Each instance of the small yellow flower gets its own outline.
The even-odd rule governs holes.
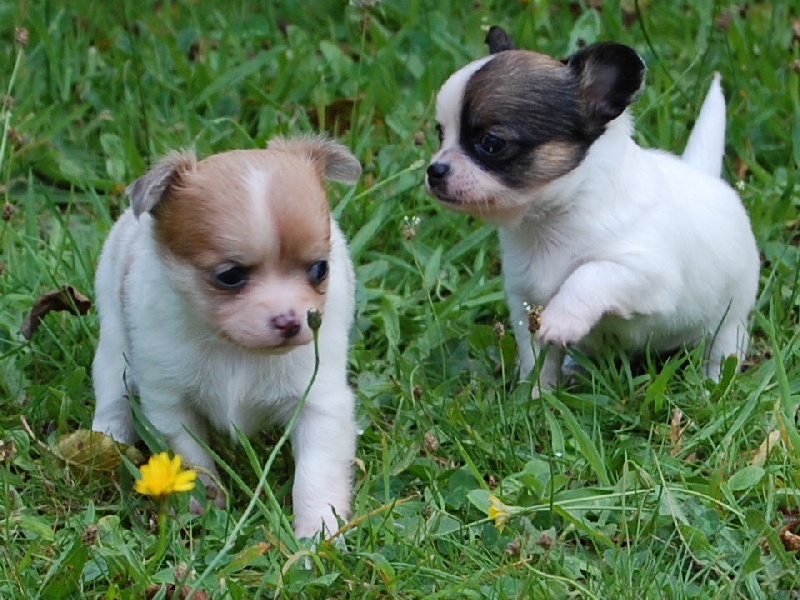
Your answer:
[[[163,452],[152,456],[146,465],[141,466],[141,478],[136,481],[136,491],[141,494],[156,497],[163,497],[179,491],[188,491],[194,488],[197,474],[193,469],[182,469],[182,457],[177,455],[170,459],[167,453]]]
[[[492,494],[489,495],[490,505],[488,512],[488,518],[494,521],[498,530],[502,531],[509,519],[510,515],[510,507],[502,502],[499,498]]]

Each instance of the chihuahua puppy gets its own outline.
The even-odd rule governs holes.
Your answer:
[[[329,209],[324,179],[355,184],[362,170],[358,161],[345,147],[328,139],[314,138],[274,139],[265,150],[237,150],[214,155],[198,162],[192,152],[172,153],[126,189],[132,205],[118,220],[105,243],[97,269],[96,290],[101,327],[93,374],[97,405],[92,428],[127,444],[137,440],[128,395],[138,393],[144,414],[186,461],[216,476],[214,461],[196,439],[206,441],[208,426],[236,437],[236,429],[250,437],[271,422],[288,423],[316,368],[313,332],[306,318],[311,310],[321,313],[318,373],[291,437],[296,466],[293,497],[295,531],[300,538],[338,530],[337,516],[346,519],[350,516],[351,472],[355,449],[354,397],[346,379],[348,338],[354,314],[354,274],[346,242]],[[225,504],[221,491],[206,477],[221,506]]]
[[[490,55],[462,67],[447,80],[437,95],[436,109],[441,145],[427,169],[426,188],[446,207],[498,223],[506,291],[524,379],[530,374],[540,354],[547,348],[534,396],[558,383],[566,347],[574,346],[590,353],[611,342],[628,351],[672,351],[684,345],[705,344],[705,375],[718,380],[722,361],[731,354],[743,360],[748,346],[748,315],[754,305],[759,279],[759,255],[748,217],[736,192],[719,177],[724,149],[725,103],[717,75],[714,80],[682,160],[666,152],[640,148],[632,139],[632,121],[627,109],[642,88],[646,68],[634,49],[614,42],[588,46],[563,62],[538,53],[516,49],[510,35],[494,26],[487,37]],[[528,310],[542,306],[538,329],[532,341]]]

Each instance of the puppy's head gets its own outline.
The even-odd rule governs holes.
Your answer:
[[[634,50],[621,44],[606,42],[586,47],[564,62],[538,53],[516,49],[510,36],[500,28],[492,27],[487,38],[491,54],[469,64],[450,76],[438,93],[436,105],[437,127],[442,145],[427,168],[426,188],[449,208],[500,221],[513,220],[526,212],[542,187],[574,170],[583,160],[590,146],[635,98],[643,83],[645,66]]]
[[[331,247],[330,213],[324,185],[325,178],[354,184],[362,171],[358,160],[342,145],[322,138],[274,139],[266,150],[240,150],[214,155],[198,162],[192,153],[172,153],[127,189],[135,216],[149,213],[152,217],[152,231],[158,251],[172,284],[195,319],[215,331],[221,337],[247,349],[261,351],[283,351],[313,340],[307,321],[308,310],[324,311]]]

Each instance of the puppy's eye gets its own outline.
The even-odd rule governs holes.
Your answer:
[[[321,260],[323,261],[318,261],[311,265],[309,272],[309,279],[312,285],[319,285],[327,278],[329,271],[328,261]]]
[[[441,125],[442,124],[437,123],[435,127],[438,139],[440,143],[443,141],[444,137],[444,131]]]
[[[217,272],[213,273],[211,278],[214,285],[219,288],[226,291],[238,291],[246,285],[249,279],[249,268],[238,265],[224,267]]]
[[[476,146],[476,150],[480,156],[494,156],[503,150],[506,144],[505,140],[491,133],[487,133],[482,136],[479,142]]]

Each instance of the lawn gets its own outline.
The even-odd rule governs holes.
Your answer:
[[[0,598],[9,598],[545,598],[797,598],[800,593],[800,363],[798,359],[800,159],[800,11],[794,2],[606,0],[592,2],[424,0],[273,2],[23,0],[0,2],[0,421]],[[353,519],[334,540],[311,545],[290,533],[292,456],[275,431],[237,446],[219,438],[213,444],[230,498],[228,511],[209,506],[202,517],[189,512],[189,493],[176,494],[165,507],[134,491],[134,463],[106,464],[66,435],[89,427],[94,406],[90,370],[99,324],[95,310],[49,312],[29,340],[19,332],[38,297],[67,284],[93,301],[93,273],[101,245],[113,221],[127,205],[123,188],[169,149],[192,147],[202,156],[229,149],[263,147],[272,135],[326,130],[350,147],[365,167],[358,187],[330,186],[335,213],[348,239],[358,277],[357,314],[350,355],[350,376],[358,398],[360,434]],[[487,52],[482,39],[491,24],[504,25],[522,46],[565,58],[582,43],[611,38],[636,47],[648,64],[647,87],[633,108],[640,143],[680,152],[714,71],[722,72],[729,118],[725,176],[742,193],[762,254],[762,284],[754,320],[751,353],[741,373],[730,363],[720,384],[704,382],[697,349],[667,357],[575,356],[584,369],[574,385],[531,401],[529,383],[517,383],[515,349],[503,296],[496,233],[490,225],[441,209],[422,189],[424,167],[437,145],[433,116],[434,93],[452,71]],[[146,432],[151,452],[165,449],[159,436]]]

